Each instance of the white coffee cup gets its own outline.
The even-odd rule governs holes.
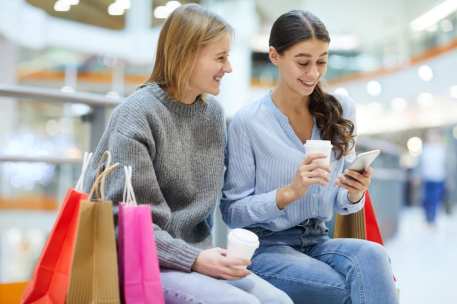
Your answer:
[[[321,164],[329,166],[331,157],[332,147],[331,141],[327,140],[307,140],[304,145],[305,149],[306,157],[310,154],[314,154],[319,153],[323,154],[327,157],[324,159],[320,159],[318,160]]]
[[[230,231],[228,237],[227,256],[232,257],[236,257],[250,260],[254,254],[255,250],[259,247],[260,243],[258,238],[256,234],[250,231],[245,229],[238,228]]]

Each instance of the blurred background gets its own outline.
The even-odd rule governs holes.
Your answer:
[[[148,77],[151,71],[158,34],[165,18],[178,6],[185,3],[196,2],[223,16],[236,30],[230,57],[234,71],[225,77],[219,99],[229,118],[241,107],[266,93],[274,84],[277,76],[268,59],[268,35],[273,21],[282,13],[292,9],[309,10],[323,20],[331,34],[329,69],[324,81],[327,91],[350,95],[357,103],[358,153],[380,148],[384,153],[375,161],[375,176],[370,190],[381,228],[401,292],[401,303],[457,303],[457,293],[454,286],[457,273],[457,153],[457,0],[325,0],[224,0],[190,1],[137,0],[0,0],[0,283],[28,280],[67,189],[75,184],[80,171],[80,159],[84,151],[93,151],[112,109]],[[215,226],[215,243],[223,245],[226,231],[219,220]]]

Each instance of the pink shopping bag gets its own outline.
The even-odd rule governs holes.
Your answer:
[[[126,179],[124,191],[124,202],[120,204],[118,218],[118,250],[121,293],[124,303],[130,304],[137,303],[142,303],[161,304],[165,303],[160,278],[160,271],[152,225],[151,210],[149,205],[137,205],[131,183],[132,167],[125,167]]]

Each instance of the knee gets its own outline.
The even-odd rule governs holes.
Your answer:
[[[360,255],[367,263],[374,264],[379,264],[386,265],[390,264],[390,260],[388,255],[384,247],[381,245],[377,243],[369,241],[367,241],[361,249]]]

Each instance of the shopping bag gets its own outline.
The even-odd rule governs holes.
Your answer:
[[[119,207],[118,228],[118,239],[120,282],[122,299],[124,303],[164,304],[164,299],[160,276],[160,272],[155,241],[152,227],[151,210],[149,205],[138,205],[136,201],[132,183],[132,167],[124,167],[125,175],[125,182],[123,200]]]
[[[337,214],[335,219],[334,234],[334,238],[355,238],[368,240],[382,244],[383,242],[376,216],[372,203],[370,194],[366,191],[365,198],[365,205],[361,210],[355,213],[347,215],[341,215]]]
[[[120,303],[116,246],[112,206],[112,202],[104,199],[104,179],[116,168],[118,164],[110,165],[111,155],[106,151],[101,159],[107,163],[103,171],[98,173],[87,200],[81,201],[74,254],[69,286],[66,302],[70,304],[75,303],[102,303],[107,304],[116,303]]]
[[[86,198],[88,195],[82,192],[84,177],[92,155],[91,153],[85,153],[80,177],[75,188],[69,189],[59,211],[49,236],[36,266],[32,277],[23,293],[21,303],[64,303],[69,280],[69,276],[76,237],[76,226],[78,221],[80,201]]]
[[[375,212],[373,206],[371,197],[369,193],[367,191],[366,196],[364,209],[365,207],[365,215],[366,235],[366,239],[381,244],[385,243],[383,241],[383,240],[377,220]]]

